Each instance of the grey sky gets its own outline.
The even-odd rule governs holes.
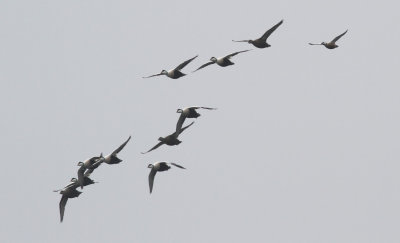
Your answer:
[[[302,242],[400,242],[400,214],[399,85],[400,43],[398,4],[394,1],[256,1],[150,1],[144,2],[116,0],[20,1],[0,0],[0,86],[2,167],[1,172],[0,242],[195,242]],[[59,223],[58,205],[61,195],[51,192],[64,186],[77,172],[77,162],[116,149],[130,134],[132,139],[119,156],[124,161],[119,165],[102,165],[91,177],[100,183],[84,188],[80,198],[68,200],[63,224]],[[139,154],[157,143],[157,138],[173,132],[179,115],[175,109],[192,105],[219,107],[216,111],[201,110],[202,116],[181,136],[182,144],[173,147],[163,146],[145,155]],[[188,170],[172,169],[156,176],[153,194],[149,194],[147,164],[161,160],[175,162],[185,166]],[[269,37],[270,49],[257,49],[245,43],[232,43],[232,39],[256,38],[283,18],[285,22]],[[250,48],[255,50],[237,55],[232,60],[236,65],[224,68],[213,65],[192,74],[191,72],[209,59]],[[146,80],[141,77],[172,68],[198,54],[198,58],[182,70],[189,76],[174,80],[162,76]],[[308,42],[329,41],[347,29],[348,33],[338,42],[339,48],[331,51],[319,46],[308,46]]]

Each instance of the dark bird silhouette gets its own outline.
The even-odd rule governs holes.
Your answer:
[[[182,166],[175,163],[160,162],[156,162],[156,163],[147,165],[149,166],[147,167],[152,169],[151,170],[148,179],[149,179],[149,183],[150,193],[152,193],[153,185],[155,176],[157,172],[167,171],[168,170],[172,167],[167,164],[170,164],[182,169],[187,169]]]
[[[165,75],[168,77],[173,79],[177,79],[181,77],[187,75],[183,73],[182,74],[181,69],[182,69],[193,60],[197,57],[199,56],[197,54],[196,56],[184,62],[179,65],[174,69],[168,70],[170,71],[162,70],[161,73],[148,76],[142,78],[148,78],[158,76]]]
[[[110,154],[104,157],[102,157],[100,158],[101,162],[103,162],[109,164],[117,164],[123,161],[121,159],[117,157],[118,153],[123,149],[130,140],[131,138],[131,136],[129,136],[129,137],[126,141]]]
[[[243,40],[237,41],[233,40],[231,41],[238,42],[246,42],[253,45],[258,48],[266,48],[271,46],[271,45],[267,43],[267,40],[270,35],[283,23],[283,20],[281,20],[281,21],[265,32],[260,38],[253,40]]]
[[[156,149],[162,145],[165,144],[171,146],[180,144],[181,142],[182,141],[178,140],[178,136],[186,129],[192,125],[193,125],[194,122],[192,122],[192,123],[182,128],[179,132],[177,131],[165,137],[161,137],[157,140],[161,141],[152,148],[146,152],[140,152],[143,154],[149,153],[151,151]]]
[[[215,63],[222,67],[231,66],[229,65],[234,65],[234,63],[230,61],[230,58],[240,53],[246,52],[251,50],[245,50],[237,52],[236,52],[223,57],[215,58],[217,57],[212,57],[210,58],[210,62],[204,64],[192,72],[195,72],[205,67]]]
[[[176,131],[178,131],[181,129],[186,118],[196,118],[200,116],[200,114],[195,110],[199,109],[203,109],[214,110],[217,108],[203,107],[198,106],[196,107],[189,107],[182,109],[177,109],[177,113],[181,113],[176,126]]]
[[[326,47],[328,49],[334,49],[338,47],[338,45],[336,43],[340,38],[346,34],[348,30],[345,31],[345,32],[336,37],[331,41],[327,43],[325,42],[320,43],[322,44],[317,44],[309,43],[309,45],[322,45]]]

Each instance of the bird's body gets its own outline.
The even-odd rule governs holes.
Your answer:
[[[148,78],[158,76],[165,75],[170,78],[175,79],[177,79],[186,75],[187,74],[182,73],[181,70],[182,69],[199,55],[196,55],[196,56],[188,60],[187,60],[179,65],[175,68],[167,71],[168,70],[163,70],[158,74],[151,75],[143,78]]]
[[[231,66],[229,65],[234,65],[234,64],[230,59],[223,57],[219,57],[218,59],[217,57],[216,64],[222,67]]]
[[[156,162],[156,163],[147,165],[149,166],[147,167],[152,169],[151,170],[149,176],[149,183],[150,193],[152,193],[152,192],[154,181],[155,176],[157,172],[160,172],[169,170],[172,167],[168,165],[170,164],[182,169],[186,169],[184,167],[179,165],[175,163],[160,162]]]
[[[170,170],[169,169],[172,167],[167,164],[169,163],[163,162],[156,162],[155,164],[154,162],[152,169],[153,169],[158,172]]]
[[[346,34],[348,30],[346,30],[346,31],[333,39],[332,41],[328,42],[323,42],[319,44],[309,43],[309,45],[322,45],[326,47],[328,49],[334,49],[338,47],[339,47],[336,43],[342,36]]]
[[[178,145],[182,142],[178,139],[177,138],[174,134],[170,134],[172,135],[169,135],[165,137],[161,137],[160,140],[161,141],[167,145],[171,146]]]
[[[210,62],[208,62],[204,64],[195,70],[193,72],[199,71],[198,70],[203,68],[212,64],[216,64],[222,67],[230,66],[235,64],[229,59],[232,57],[240,53],[249,51],[251,50],[244,50],[242,51],[236,52],[223,57],[217,57],[219,58],[213,57],[210,58]]]
[[[334,43],[329,43],[331,42],[327,43],[322,44],[328,49],[334,49],[338,47],[338,45]]]
[[[161,137],[157,140],[161,141],[152,148],[146,152],[142,152],[142,154],[145,154],[155,149],[156,149],[162,145],[165,144],[170,146],[179,145],[181,142],[178,138],[179,135],[186,129],[192,125],[193,125],[194,122],[192,122],[192,123],[185,127],[180,129],[179,132],[177,131],[165,137]]]
[[[271,46],[271,45],[264,41],[260,38],[259,39],[253,40],[249,40],[248,43],[253,45],[258,48],[266,48]]]
[[[182,115],[186,117],[187,118],[196,118],[200,116],[200,115],[196,110],[196,108],[192,107],[188,107],[190,108],[185,108],[181,114]]]
[[[83,185],[84,187],[90,185],[95,184],[93,183],[97,183],[96,182],[92,180],[89,176],[85,175],[83,181]],[[78,181],[77,180],[76,178],[72,178],[72,180]]]
[[[171,69],[173,70],[168,70],[166,76],[173,79],[177,79],[186,75],[186,74],[183,73],[179,70]]]
[[[260,38],[253,40],[244,40],[238,41],[232,40],[235,42],[246,42],[258,48],[266,48],[271,46],[271,45],[267,43],[267,40],[270,35],[283,23],[283,20],[281,20],[281,21],[265,32]]]

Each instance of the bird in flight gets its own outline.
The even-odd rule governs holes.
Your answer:
[[[147,165],[149,166],[147,167],[152,169],[151,170],[148,178],[149,182],[150,193],[152,193],[153,185],[155,176],[157,172],[160,172],[169,170],[172,167],[168,165],[170,164],[182,169],[187,169],[182,166],[175,163],[160,162],[156,162],[156,163]]]
[[[271,46],[271,45],[267,43],[267,40],[270,35],[283,23],[283,20],[281,20],[281,21],[265,32],[260,38],[253,40],[242,40],[238,41],[232,40],[234,42],[246,42],[253,45],[258,48],[266,48]]]
[[[215,58],[217,57],[212,57],[210,58],[210,62],[204,64],[192,72],[195,72],[203,68],[212,64],[216,64],[222,67],[231,66],[229,65],[234,65],[234,63],[230,61],[230,57],[231,58],[236,55],[240,53],[246,52],[251,50],[242,50],[244,51],[239,51],[228,55],[223,57]]]
[[[197,107],[193,106],[192,107],[188,107],[183,109],[177,109],[177,113],[181,113],[176,126],[176,131],[180,131],[184,122],[186,118],[197,118],[201,115],[195,110],[200,109],[205,109],[212,110],[216,110],[217,108],[204,107],[196,106]]]
[[[165,75],[170,78],[175,79],[177,79],[186,75],[187,74],[182,73],[181,70],[182,69],[198,56],[197,54],[196,56],[188,60],[187,60],[179,65],[175,68],[168,71],[166,70],[162,70],[161,73],[148,76],[142,78],[148,78],[158,76]]]
[[[345,32],[336,37],[331,41],[327,43],[325,42],[320,43],[322,44],[317,44],[309,43],[309,45],[322,45],[326,47],[328,49],[334,49],[338,47],[338,45],[336,43],[340,38],[346,34],[348,30],[345,31]]]
[[[177,131],[165,137],[161,137],[157,140],[161,141],[152,148],[146,152],[140,152],[143,154],[149,153],[151,151],[156,149],[162,145],[165,144],[171,146],[180,144],[181,142],[182,141],[178,140],[178,136],[186,129],[195,123],[193,122],[188,125],[180,129],[179,132]]]
[[[109,164],[117,164],[123,161],[121,159],[117,157],[118,153],[123,149],[130,140],[131,138],[131,136],[129,136],[127,140],[115,150],[110,154],[104,157],[101,157],[101,162],[103,162]]]
[[[62,189],[56,190],[53,191],[56,192],[60,192],[61,195],[62,193],[62,197],[59,203],[60,218],[60,222],[63,222],[64,215],[65,209],[66,204],[69,198],[75,198],[79,196],[82,192],[81,192],[75,189],[80,186],[79,185],[78,181],[76,178],[72,178],[70,183]],[[84,181],[84,186],[90,185],[95,183],[93,180],[88,177],[85,176]]]

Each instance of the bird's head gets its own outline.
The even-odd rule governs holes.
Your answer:
[[[71,178],[71,180],[69,181],[73,182],[77,182],[77,179],[75,178]]]
[[[183,113],[183,110],[181,109],[177,109],[177,111],[175,112],[179,113]]]
[[[163,71],[162,69],[161,74],[166,75],[168,74],[168,71],[164,70]]]
[[[148,164],[148,168],[153,168],[155,166],[152,164]]]
[[[82,162],[78,162],[77,166],[83,166],[85,164]]]
[[[211,61],[215,63],[216,61],[217,63],[217,58],[215,57],[211,57],[210,60]]]
[[[162,142],[164,142],[165,139],[163,137],[159,137],[158,140]]]

